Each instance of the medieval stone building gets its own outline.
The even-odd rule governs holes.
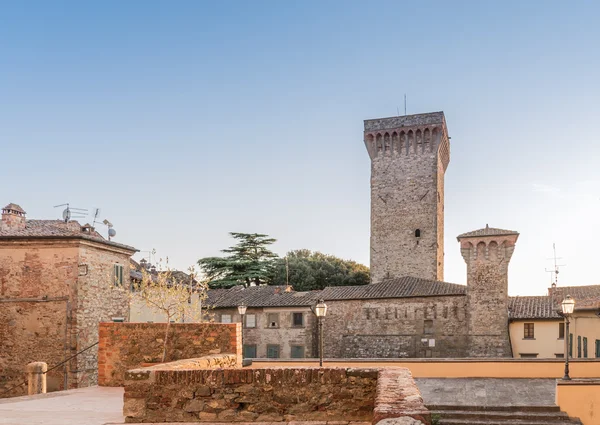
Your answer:
[[[98,340],[98,322],[127,319],[129,314],[129,299],[123,291],[113,289],[115,285],[129,285],[129,258],[136,250],[129,246],[106,240],[89,225],[82,226],[75,221],[43,220],[28,220],[24,210],[16,204],[10,204],[2,209],[2,219],[0,223],[0,393],[3,397],[25,394],[28,387],[19,385],[25,377],[25,367],[29,362],[42,361],[52,367],[87,347],[92,347],[48,374],[48,391],[96,384],[97,378],[97,347],[93,346]]]
[[[239,287],[214,293],[210,297],[217,320],[225,314],[226,320],[241,320],[234,308],[236,303],[244,303],[257,317],[252,319],[254,328],[248,330],[247,343],[262,347],[257,350],[249,346],[248,352],[260,357],[272,357],[266,347],[280,345],[282,349],[271,349],[271,354],[277,353],[277,357],[295,357],[289,349],[291,337],[296,345],[304,344],[305,357],[318,354],[315,320],[311,333],[304,329],[299,338],[283,327],[269,325],[268,314],[274,314],[279,309],[291,318],[302,310],[305,314],[318,298],[325,300],[329,306],[324,329],[324,357],[334,358],[470,357],[511,357],[509,333],[508,265],[518,237],[518,232],[487,227],[458,236],[461,252],[467,264],[466,286],[443,281],[444,255],[444,175],[450,160],[450,140],[443,112],[416,115],[368,120],[364,124],[364,139],[371,161],[371,284],[364,286],[332,287],[308,293],[282,294],[275,289],[245,288]]]

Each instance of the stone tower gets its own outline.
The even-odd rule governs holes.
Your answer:
[[[468,334],[469,343],[467,352],[469,357],[511,357],[508,318],[508,267],[519,233],[514,231],[487,227],[486,228],[462,234],[457,238],[460,243],[461,253],[467,265],[467,300]]]
[[[432,280],[443,280],[444,260],[443,246],[444,238],[444,177],[450,158],[449,139],[443,112],[421,114],[368,120],[364,121],[364,140],[371,159],[371,244],[370,261],[372,283],[377,283],[386,278],[396,278],[410,276]]]

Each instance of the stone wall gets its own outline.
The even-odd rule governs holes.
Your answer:
[[[461,296],[432,297],[341,301],[328,301],[328,313],[324,320],[324,357],[329,358],[393,358],[416,357],[466,357],[467,335],[466,296]]]
[[[275,346],[279,347],[280,358],[291,358],[292,345],[304,347],[304,358],[318,357],[317,340],[316,336],[317,322],[316,317],[308,307],[284,307],[282,308],[248,308],[246,312],[246,320],[250,314],[254,314],[256,319],[256,327],[248,327],[246,321],[243,331],[243,346],[256,346],[256,358],[267,358],[267,346]],[[237,308],[209,310],[215,321],[220,322],[223,315],[229,315],[234,323],[242,322]],[[279,327],[268,327],[268,313],[275,313],[279,319]],[[293,313],[302,313],[304,326],[294,326],[292,320]]]
[[[79,258],[80,275],[77,284],[77,295],[78,301],[74,306],[72,314],[73,320],[73,333],[71,341],[73,348],[80,351],[98,342],[98,323],[110,321],[114,318],[123,318],[127,320],[129,316],[129,297],[126,291],[129,287],[129,262],[130,254],[124,251],[112,249],[108,250],[101,244],[85,244],[81,246]],[[82,387],[98,384],[98,347],[95,346],[81,354],[70,362],[71,370],[77,371],[73,386]],[[115,288],[114,265],[123,266],[124,280],[122,288]]]
[[[327,369],[242,369],[175,371],[156,371],[152,373],[141,370],[129,371],[126,376],[124,412],[126,416],[126,422],[263,422],[319,420],[371,421],[374,404],[377,376],[377,370]]]
[[[156,323],[101,323],[99,330],[98,368],[99,372],[98,384],[102,386],[122,386],[125,372],[130,369],[138,368],[146,363],[161,363],[166,324]],[[167,347],[167,361],[196,358],[212,354],[236,354],[241,365],[241,326],[237,324],[226,324],[200,323],[198,324],[171,324]]]
[[[124,292],[111,290],[114,264],[122,264],[128,273],[130,251],[92,241],[44,238],[28,240],[3,240],[0,244],[0,375],[0,392],[26,380],[25,367],[29,362],[42,361],[52,367],[72,355],[98,341],[97,327],[100,320],[108,320],[116,316],[128,318],[128,298]],[[67,367],[61,367],[48,373],[48,391],[64,390],[64,376],[67,369],[69,388],[93,385],[97,382],[97,362],[96,347],[69,361]],[[22,385],[4,396],[24,395],[27,391]],[[79,226],[75,221],[72,226]]]
[[[53,366],[65,359],[70,352],[71,347],[66,338],[71,331],[67,318],[67,300],[71,306],[74,299],[77,278],[78,248],[76,244],[63,241],[51,243],[30,243],[1,241],[0,246],[0,333],[0,393],[26,380],[25,366],[30,362],[41,361]],[[48,391],[63,389],[64,368],[48,372]],[[26,395],[27,389],[26,385],[14,389],[0,397]],[[17,301],[25,299],[30,301]]]
[[[396,278],[411,276],[433,280],[443,280],[443,262],[444,174],[449,161],[449,143],[443,113],[436,113],[365,121],[365,141],[371,160],[371,279],[374,284],[387,277]]]
[[[429,424],[429,413],[425,407],[417,387],[407,369],[393,369],[382,371],[374,369],[324,368],[231,369],[205,370],[171,370],[171,365],[165,364],[150,370],[146,368],[128,371],[126,377],[124,400],[124,414],[128,423],[137,422],[261,422],[326,421],[340,425],[358,421],[368,421],[374,423],[392,418],[412,418],[414,424]]]
[[[508,309],[508,267],[515,245],[518,234],[512,235],[503,235],[460,238],[462,255],[467,264],[467,278],[468,326],[469,339],[468,346],[468,357],[512,357],[509,336]]]

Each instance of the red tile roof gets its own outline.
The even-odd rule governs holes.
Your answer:
[[[136,248],[123,244],[107,240],[94,230],[90,232],[82,232],[82,226],[76,221],[71,221],[67,223],[61,220],[27,220],[24,228],[10,228],[4,227],[0,228],[0,240],[43,238],[68,238],[83,239],[101,243],[137,252]]]

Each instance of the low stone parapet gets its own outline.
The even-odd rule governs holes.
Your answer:
[[[128,371],[125,376],[124,413],[126,423],[159,422],[296,422],[317,421],[340,425],[350,422],[366,422],[375,424],[381,421],[393,421],[397,424],[429,424],[429,417],[410,373],[406,370],[390,370],[339,368],[212,369],[180,369],[184,362],[176,362],[171,369],[168,364]],[[413,422],[398,422],[404,418]]]
[[[385,425],[416,424],[431,424],[431,416],[429,411],[425,406],[419,390],[409,370],[402,368],[396,369],[382,369],[379,373],[373,418],[373,424]]]
[[[149,363],[157,363],[162,361],[162,357],[166,327],[165,323],[110,323],[99,324],[98,381],[99,386],[123,386],[125,372]],[[200,323],[170,324],[166,360],[173,361],[198,358],[212,355],[227,354],[237,355],[237,362],[241,366],[242,359],[241,338],[241,327],[240,323],[232,324]]]

